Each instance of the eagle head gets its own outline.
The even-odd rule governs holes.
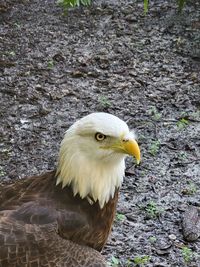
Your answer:
[[[89,197],[96,201],[98,201],[101,208],[114,196],[115,190],[121,186],[123,180],[125,168],[125,159],[128,154],[135,157],[138,164],[140,161],[140,150],[135,138],[134,132],[129,130],[127,124],[116,116],[106,113],[92,113],[75,122],[66,132],[60,148],[57,172],[57,184],[62,183],[62,187],[69,185],[71,185],[74,193],[74,195],[79,194],[81,198]]]

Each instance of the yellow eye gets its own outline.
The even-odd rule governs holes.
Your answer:
[[[98,133],[95,134],[95,139],[98,141],[103,141],[106,137],[107,136],[103,134],[98,132]]]

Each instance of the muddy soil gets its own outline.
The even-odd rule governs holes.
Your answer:
[[[95,111],[103,111],[112,113],[127,121],[130,127],[135,129],[142,152],[142,162],[137,168],[131,158],[127,160],[127,170],[118,205],[116,218],[110,238],[103,253],[112,266],[137,266],[137,262],[142,266],[181,266],[200,267],[200,240],[190,243],[183,239],[181,224],[183,213],[188,206],[200,207],[200,100],[200,4],[198,0],[189,1],[182,14],[177,14],[174,1],[151,1],[149,15],[143,16],[143,5],[141,0],[95,1],[91,7],[70,10],[65,17],[61,8],[52,0],[41,1],[37,0],[16,1],[8,0],[1,3],[0,58],[0,177],[1,181],[19,178],[29,175],[41,173],[55,167],[60,142],[66,129],[78,118]]]

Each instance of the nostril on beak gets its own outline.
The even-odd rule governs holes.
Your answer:
[[[123,139],[122,141],[125,143],[129,141],[129,139]]]

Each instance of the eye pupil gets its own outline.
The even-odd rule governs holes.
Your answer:
[[[103,141],[106,137],[104,134],[100,133],[96,133],[95,135],[95,139],[98,141]]]

